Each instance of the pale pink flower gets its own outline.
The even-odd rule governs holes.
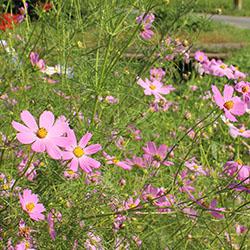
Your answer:
[[[195,60],[201,63],[207,62],[208,60],[208,58],[204,52],[200,51],[196,51],[194,56]]]
[[[250,138],[250,130],[247,130],[243,124],[240,128],[238,128],[233,125],[232,125],[230,126],[229,127],[229,132],[232,137],[235,138],[239,136],[246,138]]]
[[[219,108],[225,112],[225,117],[234,122],[238,120],[235,118],[235,114],[237,116],[240,116],[244,114],[246,110],[246,106],[244,102],[238,97],[233,97],[234,90],[232,86],[226,85],[224,86],[224,90],[223,97],[217,87],[213,85],[212,88],[212,89],[214,96],[213,96],[216,103],[219,107]]]
[[[125,161],[121,161],[116,158],[116,157],[108,155],[106,152],[103,152],[103,156],[105,157],[107,161],[106,163],[110,165],[112,164],[113,165],[123,168],[125,170],[131,170],[132,168],[131,164],[130,166],[129,163]]]
[[[152,81],[154,80],[161,81],[164,76],[165,76],[166,72],[161,68],[151,68],[150,71],[150,80]]]
[[[131,197],[129,197],[125,202],[124,200],[123,205],[121,210],[126,210],[138,208],[140,203],[140,199],[139,198],[135,199],[134,199]]]
[[[160,81],[155,80],[151,81],[146,78],[144,82],[142,79],[139,79],[137,83],[143,88],[144,88],[144,94],[147,95],[153,95],[157,101],[161,100],[162,98],[165,102],[167,100],[161,95],[166,95],[170,93],[170,92],[174,90],[175,89],[171,86],[173,85],[168,85],[164,86]]]
[[[207,173],[204,169],[203,171],[203,167],[196,162],[195,158],[193,158],[185,162],[185,166],[191,171],[195,173],[197,175],[207,175]]]
[[[110,104],[116,104],[120,101],[118,99],[112,96],[106,96],[105,99],[106,102]]]
[[[92,134],[90,133],[86,133],[81,139],[78,143],[75,135],[74,131],[70,129],[68,132],[68,136],[70,139],[70,143],[65,147],[65,151],[63,153],[63,160],[69,160],[71,161],[69,165],[70,169],[74,171],[75,173],[78,169],[78,165],[80,165],[81,169],[87,173],[91,173],[93,168],[99,168],[101,164],[96,160],[92,158],[88,157],[91,155],[96,153],[102,149],[101,145],[99,144],[95,144],[87,146],[92,136]]]
[[[68,179],[75,179],[79,177],[79,174],[78,173],[73,171],[74,170],[68,169],[64,171],[64,177]]]
[[[55,122],[55,118],[52,112],[48,111],[44,111],[40,116],[39,121],[39,127],[35,119],[31,114],[26,110],[21,112],[21,120],[24,122],[25,126],[17,122],[13,121],[12,124],[13,128],[18,131],[17,138],[20,143],[25,144],[32,144],[31,147],[34,152],[47,152],[51,158],[56,159],[60,159],[62,155],[61,149],[58,147],[65,147],[69,143],[69,139],[64,136],[68,129],[68,125],[64,117],[60,117]]]
[[[238,70],[238,68],[232,65],[229,67],[231,69],[234,75],[234,79],[237,80],[241,80],[246,78],[247,76],[246,74]]]
[[[20,204],[21,202],[22,209],[28,213],[31,218],[32,219],[37,221],[46,219],[44,218],[46,217],[42,214],[45,210],[43,204],[39,203],[38,195],[32,193],[32,191],[28,189],[24,189],[26,190],[23,190],[23,195],[19,194]]]
[[[225,76],[229,79],[234,79],[234,75],[232,70],[227,66],[229,65],[227,65],[221,61],[217,60],[219,61],[216,61],[216,63],[210,64],[210,73],[215,76],[223,77]]]

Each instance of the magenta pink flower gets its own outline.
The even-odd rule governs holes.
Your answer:
[[[235,177],[235,179],[240,181],[244,183],[245,184],[249,184],[250,182],[250,166],[246,165],[245,165],[239,160],[237,161],[228,161],[224,166],[224,172],[228,175],[234,177]]]
[[[107,162],[107,164],[111,165],[112,164],[116,166],[120,167],[126,170],[131,170],[132,168],[131,164],[130,166],[129,163],[125,161],[121,161],[116,158],[116,157],[108,155],[106,152],[103,152],[103,156],[106,158]]]
[[[174,164],[173,163],[169,161],[164,160],[167,155],[167,154],[170,149],[164,144],[161,145],[157,148],[156,144],[153,142],[148,142],[146,145],[146,147],[143,147],[144,153],[152,157],[156,162],[161,163],[166,166],[170,166]]]
[[[210,210],[210,214],[214,217],[218,219],[222,219],[224,218],[224,214],[220,212],[224,212],[225,210],[225,208],[217,208],[217,200],[215,199],[213,199],[209,205],[208,209]]]
[[[164,189],[162,188],[155,187],[150,184],[146,185],[142,193],[142,197],[144,201],[152,201],[153,203],[154,205],[154,203],[157,199],[158,198],[164,195]]]
[[[234,122],[238,120],[235,118],[235,114],[237,116],[240,116],[244,114],[246,110],[246,106],[244,102],[238,97],[233,97],[234,90],[233,87],[229,86],[230,85],[225,85],[224,90],[223,97],[217,87],[213,85],[212,88],[212,89],[214,96],[213,96],[216,103],[219,107],[219,108],[225,112],[225,117]]]
[[[155,80],[151,81],[146,78],[144,82],[142,79],[139,79],[137,83],[143,88],[144,88],[144,94],[147,95],[153,95],[157,101],[161,100],[162,98],[165,102],[167,100],[161,95],[166,95],[170,93],[170,92],[174,90],[174,88],[170,85],[165,86],[159,81]]]
[[[70,138],[70,142],[65,148],[66,152],[63,152],[63,160],[71,160],[71,161],[69,165],[70,169],[75,172],[78,170],[78,165],[80,165],[81,169],[87,173],[91,173],[93,168],[99,168],[101,164],[99,162],[94,159],[88,156],[96,153],[102,149],[100,148],[102,148],[100,144],[95,144],[87,146],[88,142],[89,142],[92,136],[92,134],[90,133],[86,133],[81,139],[78,144],[75,134],[73,130],[69,130],[68,133],[68,137]]]
[[[248,230],[249,229],[245,226],[241,225],[237,223],[235,226],[237,236],[238,235],[240,235],[246,233]]]
[[[21,202],[22,209],[28,213],[31,218],[32,219],[36,221],[43,220],[45,219],[45,216],[42,214],[45,210],[43,204],[37,202],[39,202],[38,196],[36,194],[32,194],[32,191],[28,189],[26,189],[23,191],[23,195],[19,194],[20,204]]]
[[[44,111],[40,116],[39,121],[39,127],[35,119],[31,114],[26,110],[21,112],[21,120],[24,122],[25,126],[17,122],[13,121],[12,124],[13,128],[18,131],[17,138],[20,143],[25,144],[32,144],[31,147],[34,152],[42,152],[46,151],[52,159],[61,159],[62,153],[59,147],[65,147],[69,143],[69,139],[64,136],[68,129],[68,125],[64,117],[60,117],[55,122],[55,118],[52,112],[48,111]]]

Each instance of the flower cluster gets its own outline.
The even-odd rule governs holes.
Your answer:
[[[238,70],[238,68],[232,65],[229,66],[223,62],[224,61],[214,59],[210,60],[209,59],[205,53],[200,51],[196,51],[194,58],[198,63],[198,73],[202,75],[204,74],[216,76],[221,77],[225,77],[229,80],[234,80],[238,81],[246,78],[246,74]]]

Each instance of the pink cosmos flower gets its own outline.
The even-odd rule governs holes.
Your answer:
[[[68,169],[64,171],[64,177],[68,179],[75,179],[79,177],[79,174],[78,173],[73,171],[74,170]]]
[[[134,199],[131,197],[130,197],[125,201],[123,202],[123,206],[121,210],[126,210],[138,208],[139,204],[140,204],[140,200],[139,198],[135,199]]]
[[[15,246],[15,250],[36,250],[33,246],[33,245],[30,241],[26,240],[24,240],[22,241]]]
[[[222,219],[224,218],[224,214],[220,212],[223,212],[227,209],[223,208],[217,208],[217,200],[215,199],[212,200],[210,204],[205,203],[203,199],[197,199],[189,192],[186,193],[188,194],[190,199],[192,200],[197,204],[203,208],[209,211],[209,212],[213,217],[218,219]]]
[[[243,100],[246,102],[244,103],[249,103],[250,101],[250,83],[248,82],[240,81],[242,82],[237,83],[235,86],[235,90],[240,93],[242,94]]]
[[[191,160],[185,162],[185,166],[191,171],[195,173],[197,175],[207,175],[207,173],[204,169],[203,171],[203,167],[197,164],[195,158],[194,158],[190,159]]]
[[[32,66],[36,66],[40,71],[44,71],[46,67],[45,62],[45,61],[39,58],[39,54],[35,52],[31,52],[30,55],[30,61],[32,65]]]
[[[245,233],[246,231],[247,233],[248,228],[245,226],[241,225],[237,223],[235,226],[237,236],[238,235],[240,235]]]
[[[155,205],[159,207],[158,211],[159,210],[161,212],[171,212],[171,207],[174,205],[175,201],[175,196],[171,194],[167,194],[167,195],[162,196],[154,202]]]
[[[48,111],[44,111],[40,116],[39,121],[39,127],[35,119],[31,114],[26,110],[21,112],[21,120],[24,122],[25,126],[15,121],[12,122],[12,127],[18,131],[17,138],[20,143],[25,144],[32,144],[31,147],[34,152],[47,152],[51,158],[56,159],[61,159],[62,153],[59,147],[65,147],[69,143],[69,139],[64,136],[68,129],[68,125],[64,117],[60,117],[55,122],[55,118],[52,112]]]
[[[158,166],[154,161],[153,157],[151,155],[145,154],[141,157],[133,156],[132,159],[126,159],[126,162],[130,165],[134,167],[143,168],[141,169],[145,168],[148,168],[153,166],[157,167]]]
[[[161,99],[160,101],[156,100],[155,100],[151,103],[150,104],[150,110],[153,112],[161,112],[159,111],[166,112],[173,104],[174,103],[166,100]]]
[[[182,192],[188,193],[190,192],[194,192],[195,190],[196,189],[192,186],[193,182],[189,177],[186,170],[183,171],[178,175],[177,180],[178,180],[177,182],[179,187],[179,191]]]
[[[234,79],[234,75],[232,70],[224,63],[222,61],[218,60],[219,61],[214,62],[216,63],[210,64],[210,73],[215,76],[223,77],[225,76],[229,79]]]
[[[153,95],[157,101],[161,100],[162,98],[165,102],[167,100],[161,95],[166,95],[170,93],[170,92],[174,90],[175,89],[171,86],[173,85],[168,85],[164,86],[160,81],[155,80],[151,81],[146,78],[144,82],[142,79],[139,79],[137,83],[143,88],[144,88],[144,94],[147,95]]]
[[[20,204],[21,202],[22,209],[28,213],[31,218],[32,219],[36,221],[43,220],[45,219],[45,216],[42,214],[45,210],[43,204],[39,203],[38,204],[39,200],[37,195],[32,193],[32,191],[28,189],[24,189],[26,190],[23,190],[23,195],[19,194]]]
[[[132,125],[128,125],[128,132],[131,134],[132,138],[136,140],[137,141],[141,140],[142,139],[141,134],[141,130],[137,129],[134,125],[130,124]]]
[[[157,148],[156,144],[153,142],[148,142],[146,145],[146,147],[143,147],[144,153],[152,157],[156,162],[161,163],[166,166],[170,166],[174,164],[173,163],[169,161],[164,160],[167,154],[170,149],[164,144],[161,145]]]
[[[217,87],[213,85],[212,88],[212,89],[214,96],[213,96],[216,103],[219,107],[219,108],[225,112],[225,117],[234,122],[238,120],[235,118],[235,114],[237,116],[240,116],[244,114],[246,110],[246,106],[244,102],[238,97],[233,97],[234,90],[233,87],[229,86],[230,85],[225,85],[224,90],[223,97]]]
[[[80,140],[78,144],[77,141],[74,131],[70,129],[68,132],[68,137],[70,138],[70,142],[65,148],[65,152],[63,152],[62,160],[71,160],[70,164],[69,165],[70,169],[75,172],[78,170],[78,165],[80,165],[81,169],[87,173],[91,173],[93,168],[99,168],[101,164],[97,161],[94,159],[88,156],[96,153],[102,149],[101,145],[99,144],[95,144],[87,146],[87,145],[90,140],[92,136],[92,134],[90,133],[86,133]]]
[[[194,56],[195,60],[201,63],[207,62],[208,60],[208,58],[204,52],[200,51],[196,51]]]
[[[232,71],[234,76],[235,81],[236,80],[241,80],[246,78],[247,76],[246,74],[238,70],[238,68],[232,65],[229,67]]]
[[[107,164],[111,165],[112,164],[122,168],[126,170],[131,170],[132,168],[131,164],[130,166],[129,163],[125,161],[121,161],[116,158],[116,157],[108,155],[106,152],[103,152],[103,156],[106,158],[107,162]]]
[[[217,200],[215,199],[213,199],[209,205],[208,209],[210,210],[210,214],[214,217],[218,219],[222,219],[224,218],[224,214],[220,213],[225,211],[225,208],[217,208]]]
[[[118,99],[112,96],[106,96],[105,99],[106,102],[110,104],[116,104],[120,101]]]
[[[154,203],[157,199],[158,198],[159,198],[164,195],[164,189],[162,188],[154,187],[153,185],[149,184],[148,185],[147,184],[143,190],[142,195],[143,200],[146,201],[152,201],[153,203],[154,205]]]
[[[91,232],[88,232],[88,239],[85,241],[84,246],[86,250],[104,250],[104,247],[102,245],[102,241],[100,237]]]
[[[91,184],[99,184],[101,181],[102,173],[99,171],[94,171],[86,175],[85,183],[88,185]]]
[[[243,182],[245,183],[243,184],[249,184],[250,182],[250,166],[246,165],[242,165],[244,164],[239,160],[237,161],[228,161],[224,166],[224,172],[228,175],[234,177],[235,177],[235,179],[240,181]]]
[[[150,79],[151,81],[158,80],[156,81],[161,81],[164,76],[165,76],[166,72],[161,68],[151,68],[150,71]]]
[[[49,213],[47,217],[47,221],[49,226],[49,234],[52,240],[55,240],[56,236],[56,233],[54,225],[54,220],[53,211],[49,212]]]
[[[250,138],[250,130],[247,130],[243,124],[240,128],[238,128],[233,125],[232,125],[230,126],[229,127],[229,132],[232,137],[235,138],[239,136],[246,138]]]
[[[151,29],[152,24],[155,18],[154,14],[150,13],[148,14],[143,14],[137,17],[136,20],[138,24],[141,24],[141,29],[140,36],[145,40],[149,40],[153,37],[154,33]]]

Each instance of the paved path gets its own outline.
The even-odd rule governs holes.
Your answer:
[[[212,15],[211,18],[212,20],[224,22],[228,24],[230,24],[239,28],[246,29],[250,29],[250,17],[240,17],[232,16],[216,15]]]

